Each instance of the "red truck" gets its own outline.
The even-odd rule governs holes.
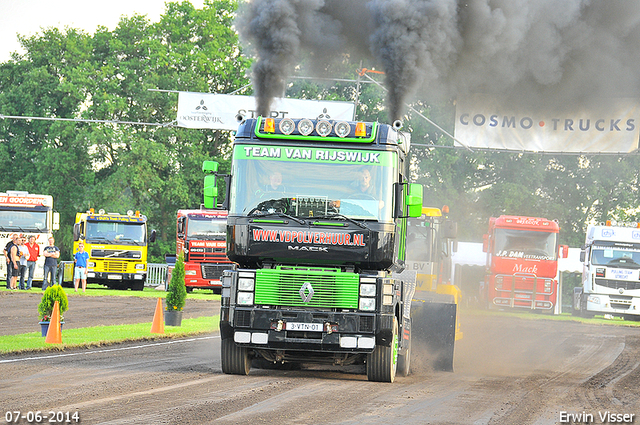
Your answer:
[[[177,228],[176,255],[183,251],[185,256],[185,284],[188,291],[197,288],[211,289],[216,293],[220,293],[221,287],[220,279],[224,270],[232,268],[232,263],[226,255],[226,230],[227,210],[195,209],[191,210],[177,210]]]
[[[558,298],[558,283],[556,278],[558,269],[558,257],[567,258],[568,246],[564,245],[559,251],[559,222],[542,218],[503,215],[490,218],[488,233],[483,236],[483,249],[487,254],[487,274],[480,295],[489,308],[521,308],[554,312]]]

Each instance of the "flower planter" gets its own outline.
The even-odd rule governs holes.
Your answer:
[[[164,315],[165,323],[166,326],[181,326],[182,315],[183,311],[173,310],[166,310]]]
[[[48,321],[43,321],[39,322],[39,323],[41,327],[41,333],[42,337],[46,337],[48,330],[50,322]],[[64,321],[63,320],[60,324],[61,330],[64,323]]]

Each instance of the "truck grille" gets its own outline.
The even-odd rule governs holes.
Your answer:
[[[629,290],[640,289],[640,282],[627,281],[607,279],[595,279],[595,284],[606,287],[614,289],[618,289],[623,288],[621,289]]]
[[[108,272],[126,272],[127,268],[127,264],[126,262],[118,261],[105,261],[104,264],[104,270]]]
[[[262,269],[257,271],[255,286],[255,305],[267,305],[324,308],[358,309],[359,276],[354,273],[346,273],[336,269],[330,269],[299,267],[279,267],[275,269]],[[307,303],[302,299],[301,290],[307,298]]]
[[[201,271],[203,279],[219,280],[224,270],[232,269],[232,263],[222,264],[212,264],[202,263],[201,266]]]

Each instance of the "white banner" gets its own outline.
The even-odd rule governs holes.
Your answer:
[[[247,118],[253,118],[257,117],[255,96],[248,96],[186,92],[179,92],[177,120],[177,125],[182,127],[202,129],[235,130],[239,127],[235,116],[239,114]],[[353,120],[355,115],[355,105],[351,102],[304,100],[284,98],[276,98],[272,103],[271,110],[271,116],[275,118],[317,118],[321,115],[325,118],[335,120]]]
[[[517,150],[557,152],[593,152],[626,153],[638,149],[640,120],[640,102],[636,99],[617,99],[602,103],[602,107],[583,110],[576,108],[565,108],[563,112],[536,112],[511,107],[498,98],[486,95],[473,95],[458,100],[456,107],[455,138],[471,147]]]

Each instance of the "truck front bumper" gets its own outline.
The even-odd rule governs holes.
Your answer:
[[[245,346],[264,349],[354,353],[355,352],[367,353],[372,352],[376,345],[390,345],[392,340],[393,315],[365,314],[357,312],[331,312],[271,309],[234,308],[230,309],[222,307],[220,329],[223,338],[233,338],[236,343]],[[288,323],[290,328],[295,323],[296,329],[288,329]]]

